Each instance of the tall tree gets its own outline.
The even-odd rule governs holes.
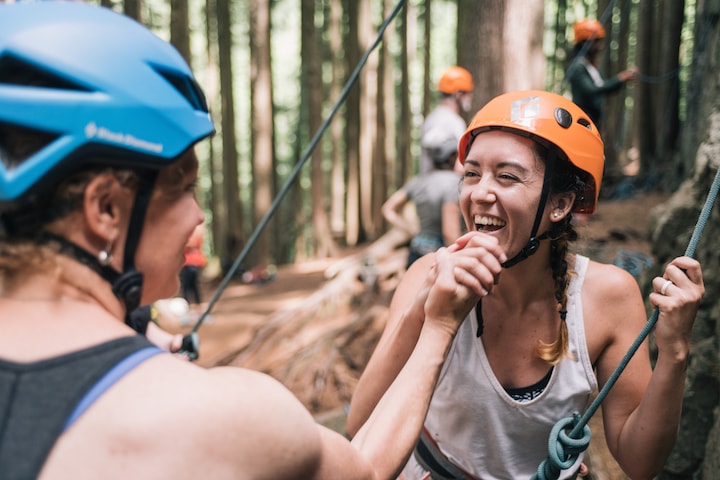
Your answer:
[[[473,75],[475,82],[472,113],[492,98],[505,91],[532,88],[544,89],[544,55],[542,49],[544,26],[544,9],[542,0],[488,0],[483,3],[483,8],[477,8],[477,2],[473,0],[458,0],[458,19],[457,46],[458,64],[469,70]]]
[[[543,50],[544,30],[544,0],[506,0],[501,59],[504,63],[505,79],[502,91],[508,91],[530,89],[545,89],[545,66],[546,62]]]
[[[496,95],[502,93],[505,87],[505,67],[503,59],[504,49],[503,37],[506,0],[487,0],[483,2],[483,8],[477,8],[477,0],[458,0],[457,56],[459,65],[467,69],[472,73],[474,79],[473,112]]]
[[[170,42],[190,65],[192,64],[192,58],[190,45],[189,10],[188,0],[170,0],[170,8],[171,12],[170,19]]]
[[[123,13],[128,16],[142,23],[141,8],[142,10],[142,0],[124,0],[123,5]]]
[[[336,116],[331,125],[331,153],[332,161],[331,182],[330,227],[334,239],[344,239],[345,225],[345,207],[346,201],[345,164],[342,146],[343,134],[343,120],[342,116]],[[340,96],[340,86],[343,76],[343,63],[334,60],[340,58],[342,49],[342,21],[343,15],[341,2],[329,0],[328,13],[326,17],[330,68],[331,72],[330,87],[330,98],[334,104]]]
[[[275,167],[273,113],[271,59],[270,25],[271,9],[269,0],[248,0],[249,18],[249,30],[251,73],[250,83],[251,101],[251,142],[253,209],[253,224],[257,226],[269,209],[275,193]],[[272,219],[258,238],[251,257],[255,263],[263,265],[271,262],[270,243],[272,225]]]
[[[632,91],[624,86],[620,91],[604,98],[604,116],[606,120],[602,134],[605,145],[605,171],[604,178],[607,187],[612,185],[623,176],[623,164],[621,153],[633,139],[626,138],[628,130],[627,100]],[[628,65],[629,49],[630,25],[633,2],[621,2],[616,8],[617,12],[607,11],[615,3],[607,0],[598,3],[598,13],[597,17],[601,19],[608,18],[609,20],[605,22],[607,38],[600,67],[608,76],[626,69]]]
[[[346,218],[346,243],[351,246],[356,245],[361,239],[360,200],[359,146],[360,98],[359,85],[355,84],[348,94],[346,104],[346,127],[345,131],[347,167]],[[343,4],[347,22],[345,46],[345,55],[347,72],[353,72],[360,58],[360,51],[358,30],[359,10],[359,2],[352,0],[345,0]]]
[[[216,211],[214,216],[219,216],[218,221],[222,223],[225,236],[222,242],[218,242],[219,252],[223,261],[231,260],[239,254],[244,240],[242,227],[243,223],[242,207],[239,195],[238,162],[238,154],[235,124],[235,115],[232,52],[233,41],[232,30],[232,13],[229,0],[217,0],[218,62],[220,73],[221,118],[222,156],[222,174],[223,198],[225,207],[224,212]],[[222,212],[226,215],[221,218]]]
[[[225,239],[224,223],[218,220],[226,217],[225,205],[222,201],[222,183],[215,172],[222,172],[222,159],[216,155],[216,145],[219,140],[218,136],[208,139],[208,156],[205,173],[210,181],[209,190],[207,194],[208,206],[211,213],[208,224],[211,233],[212,247],[213,251],[224,256],[228,254],[219,239]],[[217,24],[216,0],[205,0],[205,31],[206,43],[205,47],[206,66],[203,84],[206,94],[211,116],[216,125],[220,124],[218,113],[221,109],[221,105],[218,101],[219,93],[218,77]]]
[[[638,123],[640,158],[640,172],[642,176],[653,181],[664,178],[664,187],[674,190],[687,173],[682,162],[674,166],[672,153],[675,149],[679,126],[679,52],[681,40],[684,0],[641,0],[639,7],[638,44],[645,47],[638,49],[638,63],[643,76],[637,90],[636,101],[636,119]]]
[[[432,105],[432,98],[435,91],[431,84],[432,64],[431,48],[432,42],[432,0],[423,0],[422,5],[423,42],[424,49],[423,64],[423,95],[422,114],[424,118],[430,113]]]
[[[322,71],[322,57],[319,45],[319,37],[316,21],[315,0],[301,0],[301,56],[303,60],[301,67],[303,105],[302,110],[307,111],[307,128],[303,143],[308,144],[310,139],[318,132],[322,123],[323,90]],[[333,254],[335,249],[330,229],[326,207],[327,191],[325,173],[323,167],[323,149],[321,141],[313,151],[311,161],[311,184],[313,239],[314,248],[313,252],[316,257],[323,258]]]
[[[373,196],[384,195],[377,191],[373,181],[375,177],[375,161],[377,133],[377,87],[378,53],[376,49],[368,58],[360,73],[359,91],[360,95],[359,152],[360,205],[362,229],[367,239],[373,239],[377,237],[379,229],[380,215],[379,209],[374,211]],[[358,2],[358,41],[359,53],[364,53],[370,45],[373,34],[373,24],[371,10],[371,2]]]
[[[411,150],[410,146],[411,140],[412,113],[410,107],[410,74],[409,67],[411,49],[409,35],[410,29],[408,25],[411,16],[409,12],[411,3],[407,2],[397,18],[398,34],[400,41],[400,50],[399,59],[401,75],[399,87],[397,87],[399,103],[399,114],[397,132],[397,160],[398,170],[396,180],[396,185],[402,185],[413,175]]]
[[[395,151],[395,95],[393,77],[393,59],[391,55],[390,45],[396,42],[396,36],[393,29],[387,29],[380,48],[380,60],[378,68],[377,127],[377,135],[374,170],[374,178],[373,183],[376,189],[373,208],[373,212],[379,212],[389,192],[390,183],[396,158]],[[383,0],[381,12],[383,20],[394,10],[394,2],[390,0]],[[378,224],[382,223],[382,218],[378,218]]]

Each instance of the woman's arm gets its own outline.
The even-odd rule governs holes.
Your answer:
[[[429,274],[430,269],[435,261],[434,254],[429,254],[415,261],[404,275],[393,296],[389,310],[389,316],[383,333],[354,390],[347,419],[347,432],[353,437],[366,421],[382,396],[406,362],[416,345],[424,322],[424,304],[431,286]]]
[[[411,236],[416,234],[415,226],[403,215],[403,207],[408,203],[409,199],[406,191],[401,188],[392,194],[381,207],[381,211],[384,217],[390,224]]]
[[[393,297],[385,329],[354,391],[347,420],[347,431],[352,437],[366,421],[381,398],[407,361],[416,345],[430,307],[438,308],[432,302],[438,296],[428,297],[434,284],[430,273],[437,260],[435,255],[431,254],[423,257],[413,264],[405,274]],[[492,237],[474,232],[460,236],[447,250],[450,254],[446,263],[452,262],[453,270],[459,282],[471,289],[488,294],[501,270],[500,265],[506,257],[499,249],[496,240]],[[463,317],[455,319],[461,322],[469,311],[460,313]],[[452,308],[451,303],[443,308]]]
[[[672,261],[665,270],[664,278],[653,279],[654,292],[650,294],[650,302],[660,310],[655,335],[659,355],[654,370],[650,370],[647,342],[639,349],[603,403],[603,415],[608,446],[625,472],[634,479],[651,478],[661,470],[674,444],[679,426],[692,325],[704,291],[701,268],[697,261],[681,256]],[[613,339],[601,356],[598,363],[598,374],[601,385],[605,382],[637,336],[647,318],[634,280],[628,275],[615,274],[606,281],[615,283],[604,303],[612,307],[604,313],[622,321],[615,321]],[[661,294],[665,279],[671,280],[672,284]]]

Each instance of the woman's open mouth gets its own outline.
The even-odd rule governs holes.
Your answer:
[[[498,218],[486,216],[476,215],[474,218],[475,227],[477,231],[482,232],[489,233],[494,232],[500,229],[506,225],[506,222]]]

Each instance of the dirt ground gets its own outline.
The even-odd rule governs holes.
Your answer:
[[[233,282],[222,294],[209,316],[199,329],[200,355],[197,363],[203,366],[236,365],[263,371],[277,378],[293,391],[314,414],[319,421],[344,433],[344,411],[350,399],[355,384],[383,328],[389,300],[398,279],[397,273],[379,274],[377,282],[363,283],[363,269],[343,281],[338,274],[351,258],[361,258],[355,250],[342,258],[308,262],[279,268],[275,280],[262,284],[245,284],[241,281]],[[597,260],[615,263],[629,269],[645,268],[652,262],[646,229],[650,209],[667,198],[666,194],[637,194],[630,199],[601,202],[596,214],[579,224],[577,249]],[[625,479],[602,447],[604,442],[598,414],[590,424],[593,434],[593,441],[588,456],[593,479]],[[189,317],[183,322],[173,315],[161,315],[161,324],[169,330],[186,333],[192,328],[194,320],[207,304],[193,307]],[[210,300],[217,283],[205,282],[203,299]],[[402,260],[405,254],[400,250],[393,261]]]

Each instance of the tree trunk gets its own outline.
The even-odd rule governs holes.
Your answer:
[[[499,61],[504,63],[505,80],[503,91],[510,91],[530,89],[545,90],[545,67],[546,61],[543,49],[544,25],[544,0],[505,0],[504,27],[502,46],[502,53],[499,57]],[[478,41],[482,42],[482,35],[478,35]]]
[[[377,85],[378,53],[376,49],[368,58],[362,69],[358,86],[360,91],[359,170],[360,189],[359,193],[362,228],[364,238],[372,240],[376,238],[378,234],[379,226],[376,222],[378,216],[373,210],[373,195],[379,195],[373,184],[375,177],[374,171],[377,136]],[[370,2],[358,2],[358,54],[365,54],[374,36]]]
[[[477,0],[458,0],[457,41],[457,63],[470,71],[474,78],[473,113],[490,100],[505,90],[505,67],[503,59],[504,49],[504,29],[506,1],[502,0],[487,0],[483,2],[483,8],[478,8]]]
[[[602,134],[605,150],[605,168],[604,179],[606,192],[623,177],[624,151],[627,146],[624,138],[627,131],[626,98],[632,93],[629,87],[623,87],[620,91],[604,98],[604,122]],[[618,22],[613,22],[614,15],[606,15],[606,10],[610,4],[609,0],[598,3],[598,19],[610,18],[605,22],[606,32],[606,39],[600,69],[608,77],[627,68],[628,46],[630,27],[631,2],[622,3]]]
[[[275,193],[274,179],[273,112],[270,38],[270,17],[271,13],[269,0],[249,0],[248,5],[250,26],[249,30],[251,71],[250,81],[251,101],[251,141],[253,209],[253,225],[257,226],[269,210]],[[273,222],[271,219],[258,238],[251,256],[253,264],[265,265],[271,262],[270,241]]]
[[[397,177],[397,185],[402,185],[408,181],[413,175],[414,171],[412,167],[413,163],[410,147],[412,118],[409,93],[410,89],[409,58],[409,51],[412,47],[409,44],[409,33],[408,22],[410,16],[408,12],[410,3],[406,3],[405,6],[399,14],[397,19],[400,41],[400,63],[401,77],[398,96],[400,101],[399,112],[397,137],[397,164],[398,168]]]
[[[330,227],[334,239],[345,239],[345,212],[346,199],[345,166],[343,152],[340,146],[343,139],[343,118],[336,116],[331,125],[331,151],[332,161],[331,184]],[[331,0],[329,4],[327,23],[329,50],[329,59],[331,67],[330,99],[335,103],[339,97],[341,89],[340,87],[343,76],[343,65],[337,61],[343,49],[342,42],[342,3]]]
[[[170,20],[170,42],[178,51],[183,57],[189,65],[192,65],[192,57],[190,45],[190,37],[188,4],[188,0],[170,0],[170,7],[171,11]]]
[[[225,216],[218,219],[224,226],[225,237],[222,246],[225,254],[221,259],[222,263],[226,264],[233,261],[242,249],[244,239],[242,226],[243,222],[242,210],[239,196],[238,159],[236,140],[232,58],[232,47],[233,43],[231,26],[232,20],[230,4],[230,0],[217,0],[218,55],[220,76],[222,151],[222,172],[223,198],[225,209]],[[223,212],[214,212],[220,214]]]
[[[360,199],[359,144],[360,100],[359,85],[355,84],[349,92],[346,103],[346,127],[345,132],[347,165],[346,220],[346,243],[351,246],[355,246],[361,240]],[[360,57],[358,28],[359,8],[359,2],[352,0],[344,1],[347,23],[347,30],[345,48],[348,75],[354,70]]]
[[[422,114],[424,119],[430,113],[432,106],[432,100],[435,89],[431,79],[432,67],[431,57],[432,33],[432,0],[423,0],[422,4],[423,8],[422,17],[423,30],[424,34],[423,39],[424,52],[423,63],[423,94]]]
[[[211,233],[212,244],[212,251],[222,259],[226,254],[224,243],[217,240],[225,238],[224,226],[222,222],[217,220],[225,217],[225,211],[222,199],[222,183],[221,178],[217,178],[216,172],[222,172],[222,160],[217,154],[216,144],[220,139],[216,136],[207,140],[208,148],[208,155],[206,164],[207,170],[206,174],[210,181],[207,201],[211,214],[208,227]],[[218,78],[217,25],[216,0],[205,0],[205,16],[206,60],[205,77],[203,82],[210,112],[216,126],[220,123],[217,118],[221,106],[218,102],[219,94]]]
[[[142,23],[141,8],[142,10],[142,0],[124,0],[123,5],[123,13],[128,16]]]
[[[681,39],[684,2],[676,0],[666,0],[661,2],[650,0],[644,0],[640,2],[638,45],[645,47],[638,49],[639,62],[644,81],[638,88],[636,106],[637,111],[635,116],[640,140],[640,175],[654,186],[659,180],[666,189],[674,190],[688,173],[682,161],[673,166],[673,153],[675,149],[679,126],[679,51]]]
[[[301,33],[302,83],[304,106],[303,110],[307,110],[308,128],[304,136],[304,144],[309,144],[309,140],[317,134],[322,123],[323,91],[322,70],[322,57],[319,46],[319,36],[315,24],[315,0],[301,0]],[[322,142],[319,142],[312,155],[311,164],[311,179],[313,252],[315,258],[324,258],[330,256],[334,253],[334,247],[327,216],[326,203],[327,191],[325,173],[323,167],[323,153]]]
[[[375,189],[373,199],[373,213],[376,217],[374,221],[377,228],[384,230],[384,220],[382,216],[381,209],[389,193],[389,183],[392,177],[392,166],[395,160],[394,149],[394,141],[395,137],[394,130],[395,123],[394,104],[394,92],[392,79],[393,65],[389,45],[394,40],[393,29],[387,29],[379,50],[380,58],[377,77],[377,126],[376,131],[377,137],[374,150],[373,183]],[[381,12],[382,20],[393,11],[394,6],[392,0],[383,0]]]

